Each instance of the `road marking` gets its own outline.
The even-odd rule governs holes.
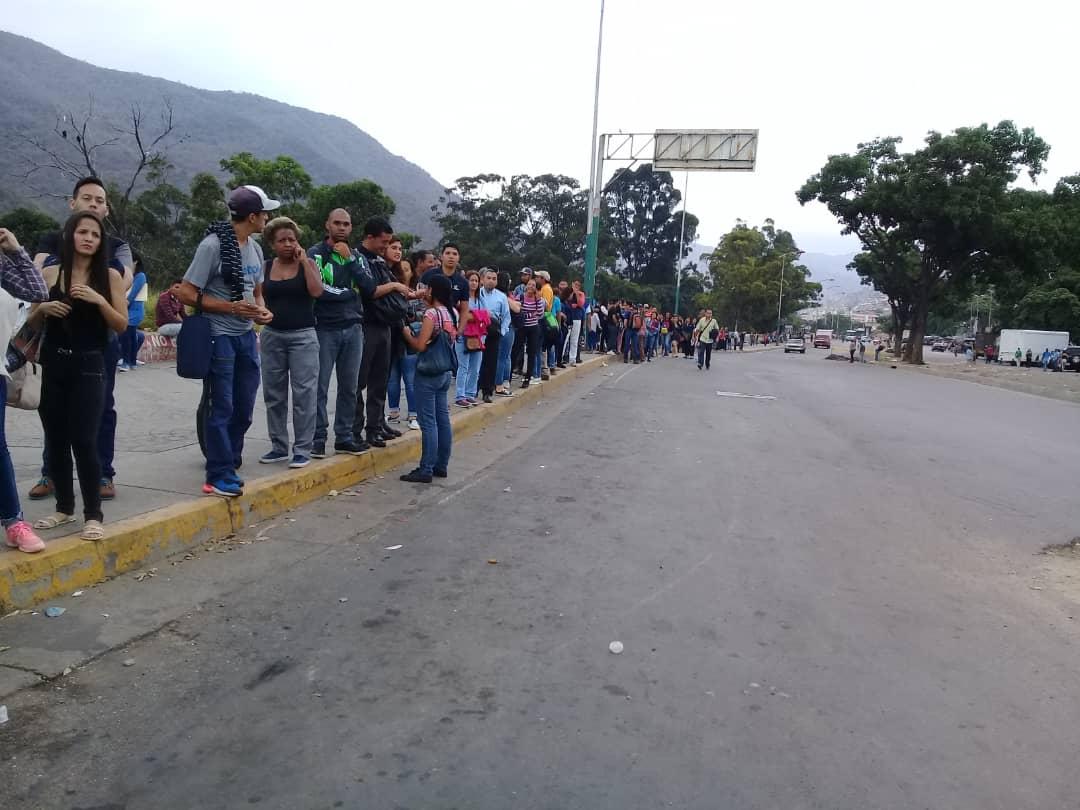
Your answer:
[[[765,400],[775,400],[777,397],[770,395],[748,394],[743,393],[722,391],[717,391],[716,394],[723,397],[742,398]]]
[[[634,366],[627,370],[618,377],[611,383],[613,387],[618,385],[618,383],[630,373],[636,370],[640,366]]]

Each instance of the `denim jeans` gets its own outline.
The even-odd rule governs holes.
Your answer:
[[[260,363],[254,330],[238,336],[215,336],[213,340],[213,354],[210,372],[207,379],[209,394],[209,412],[205,428],[206,450],[206,483],[212,483],[234,473],[241,462],[245,435],[251,424],[256,397],[260,382]]]
[[[6,419],[6,407],[7,379],[0,375],[0,524],[5,528],[22,519],[22,514],[11,457],[6,441],[5,423]]]
[[[400,408],[402,382],[403,380],[409,417],[415,419],[416,413],[414,389],[415,371],[418,358],[416,354],[404,353],[392,359],[390,368],[387,395],[388,406],[391,412],[398,412]]]
[[[124,333],[120,336],[121,346],[121,355],[125,364],[133,368],[137,367],[137,356],[145,340],[145,334],[139,330],[138,326],[129,325]]]
[[[514,345],[516,337],[516,331],[512,325],[500,342],[498,362],[495,378],[495,383],[497,387],[503,385],[508,382],[510,378],[511,362],[511,355]]]
[[[414,381],[414,393],[416,398],[417,418],[421,429],[422,451],[419,467],[421,474],[430,475],[435,470],[443,471],[447,470],[452,448],[452,433],[447,396],[451,379],[450,371],[439,375],[430,375],[417,374]]]
[[[470,352],[465,350],[465,337],[458,337],[455,346],[459,363],[456,382],[456,399],[471,397],[476,398],[479,374],[483,356],[483,351],[476,351]]]
[[[328,428],[327,402],[330,380],[336,367],[337,390],[334,425],[335,443],[342,443],[352,441],[352,428],[356,405],[356,389],[363,348],[363,335],[359,323],[341,328],[315,329],[319,345],[319,369],[314,444],[326,444]]]
[[[711,353],[713,347],[711,342],[704,340],[699,340],[697,351],[697,363],[699,368],[703,366],[707,369],[710,367]]]
[[[651,359],[655,354],[657,342],[657,334],[652,333],[648,333],[646,337],[646,345],[645,354],[647,359]]]
[[[310,458],[316,422],[316,411],[319,371],[319,343],[314,328],[291,330],[276,330],[268,326],[262,331],[261,344],[262,382],[269,440],[274,452],[287,455],[289,451],[288,421],[290,390],[292,396],[293,454]]]

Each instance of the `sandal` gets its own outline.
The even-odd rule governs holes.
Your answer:
[[[75,516],[58,512],[48,517],[37,520],[33,525],[35,529],[54,529],[66,524],[75,522]]]
[[[82,531],[80,535],[82,539],[90,541],[97,541],[103,539],[105,534],[102,523],[96,520],[86,520]]]

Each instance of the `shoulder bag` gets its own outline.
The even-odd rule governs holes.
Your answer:
[[[449,372],[457,372],[458,362],[456,352],[444,327],[442,312],[438,310],[440,320],[440,331],[433,337],[424,351],[419,353],[417,359],[416,373],[428,376],[436,376]]]
[[[189,379],[204,379],[210,374],[213,352],[213,339],[209,320],[202,312],[201,302],[204,293],[200,291],[197,296],[194,314],[184,318],[176,340],[177,373],[181,377]]]

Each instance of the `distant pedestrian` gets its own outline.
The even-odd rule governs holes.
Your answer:
[[[1033,355],[1032,351],[1029,347],[1025,354],[1025,361],[1026,367],[1030,368],[1032,364],[1033,360]]]
[[[879,362],[880,355],[884,348],[884,344],[879,342],[875,349],[875,357],[874,355],[875,362]]]
[[[848,346],[849,352],[849,363],[855,363],[855,355],[857,347],[857,342],[855,338],[856,337],[852,337]]]
[[[720,328],[714,317],[711,309],[707,309],[696,325],[694,331],[694,338],[697,342],[698,351],[697,368],[708,370],[710,366],[712,348],[720,332]]]
[[[864,340],[860,340],[858,345],[859,359],[862,364],[866,362],[865,354],[866,350],[866,344]]]

